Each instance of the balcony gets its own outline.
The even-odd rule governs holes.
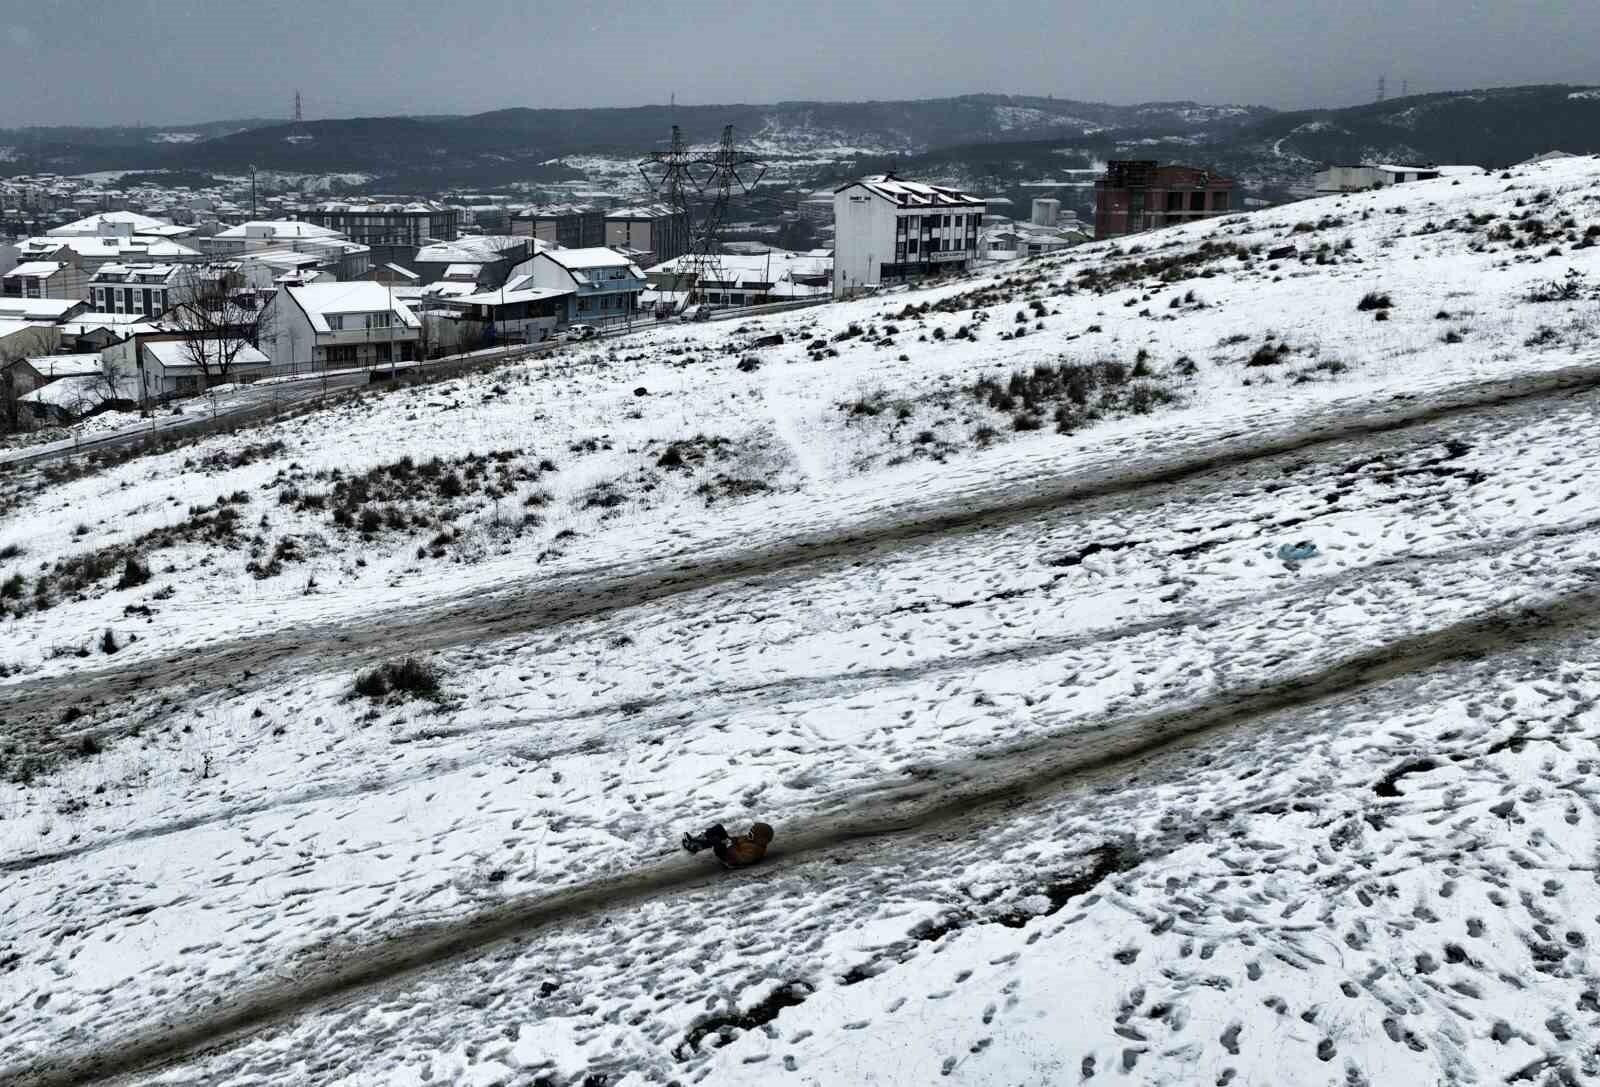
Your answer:
[[[316,345],[325,346],[370,343],[386,343],[392,340],[397,343],[418,339],[418,330],[414,328],[395,326],[391,328],[361,329],[316,333]]]

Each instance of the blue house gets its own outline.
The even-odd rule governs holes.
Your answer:
[[[527,275],[532,285],[557,291],[570,291],[568,322],[599,325],[628,323],[638,318],[638,298],[647,285],[645,273],[628,258],[606,247],[555,249],[539,253],[515,268],[512,275]]]

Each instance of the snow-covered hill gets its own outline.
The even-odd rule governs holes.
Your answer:
[[[1600,494],[1595,487],[1600,160],[1582,159],[1272,209],[1002,267],[971,279],[734,325],[680,326],[470,377],[388,392],[43,486],[24,478],[0,525],[0,711],[8,728],[0,764],[0,1077],[39,1085],[134,1069],[130,1082],[485,1083],[1457,1083],[1590,1076],[1597,1029],[1594,745],[1600,662],[1592,637]],[[777,825],[779,853],[758,869],[725,876],[675,852],[682,830],[757,817]],[[357,695],[357,674],[410,656],[438,671],[438,693]]]

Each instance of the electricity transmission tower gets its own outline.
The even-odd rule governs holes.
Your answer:
[[[707,282],[722,280],[719,256],[721,229],[737,186],[741,193],[749,193],[762,179],[768,166],[751,153],[738,149],[734,142],[732,125],[724,127],[718,148],[708,151],[691,151],[685,146],[680,127],[674,124],[669,149],[651,152],[637,164],[642,176],[673,213],[673,229],[687,235],[687,246],[677,259],[677,272],[674,279],[674,293],[692,275],[693,293],[703,294]],[[695,219],[691,198],[699,205],[699,221]]]

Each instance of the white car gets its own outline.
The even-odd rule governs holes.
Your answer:
[[[566,340],[574,342],[594,338],[599,332],[594,326],[586,324],[574,324],[569,327],[565,334]]]

